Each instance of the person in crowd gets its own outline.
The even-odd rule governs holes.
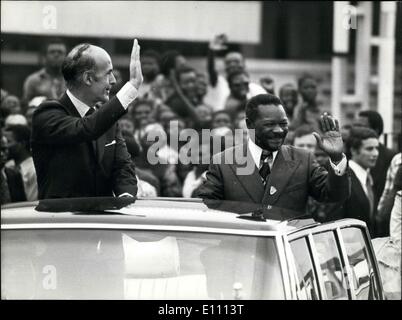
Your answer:
[[[141,65],[144,78],[144,82],[140,88],[139,95],[141,98],[152,99],[157,99],[156,86],[157,78],[160,74],[160,59],[161,59],[160,55],[157,51],[153,50],[147,50],[142,53],[141,58]]]
[[[12,114],[21,114],[23,113],[21,105],[20,100],[17,96],[11,95],[7,95],[3,100],[1,104],[2,113],[4,117],[4,118],[9,115]]]
[[[202,105],[198,105],[195,109],[196,114],[197,113],[199,121],[200,121],[200,128],[198,129],[210,129],[211,127],[213,115],[213,109],[211,106],[204,104],[200,104]]]
[[[322,115],[323,135],[313,133],[317,140],[317,145],[328,154],[330,160],[327,168],[321,167],[314,161],[313,155],[306,151],[283,145],[284,140],[288,131],[288,118],[279,98],[269,94],[262,94],[254,97],[249,100],[246,107],[247,123],[248,130],[253,132],[245,145],[238,145],[214,156],[206,176],[206,181],[195,192],[195,196],[206,199],[216,199],[259,203],[264,206],[273,205],[304,213],[306,209],[308,194],[323,202],[331,202],[342,201],[348,198],[350,185],[346,156],[342,153],[343,144],[339,129],[339,122],[327,114]],[[244,156],[239,158],[239,153]]]
[[[160,67],[160,74],[155,80],[155,93],[158,98],[164,103],[176,92],[176,86],[171,82],[176,80],[177,75],[177,71],[184,67],[188,66],[185,58],[182,54],[175,50],[169,50],[164,53],[161,58]]]
[[[214,107],[215,111],[224,109],[225,103],[227,98],[230,94],[230,90],[227,79],[231,73],[241,70],[246,71],[245,60],[243,56],[240,52],[230,51],[225,55],[224,61],[225,75],[220,75],[217,71],[215,65],[215,55],[219,52],[226,51],[228,48],[227,44],[228,40],[227,35],[221,34],[214,37],[214,39],[210,41],[209,45],[207,61],[207,68],[209,79],[209,83],[208,92],[204,99],[204,102]],[[249,88],[248,99],[258,94],[266,93],[265,89],[258,84],[250,81]]]
[[[13,125],[5,127],[4,134],[8,142],[8,146],[9,158],[13,160],[15,164],[15,168],[21,175],[23,182],[24,190],[27,201],[34,201],[38,199],[38,192],[36,172],[30,150],[30,141],[31,129],[26,125]]]
[[[298,79],[298,89],[301,99],[300,103],[295,107],[294,116],[292,124],[292,128],[296,128],[304,124],[308,124],[314,127],[315,131],[320,131],[321,129],[319,124],[320,122],[320,116],[322,112],[321,107],[317,100],[317,80],[311,75],[307,74]]]
[[[295,86],[291,84],[284,84],[279,90],[279,97],[283,103],[283,106],[289,120],[289,127],[292,128],[292,122],[293,120],[295,107],[297,106],[298,100],[298,95],[297,90]]]
[[[314,136],[313,134],[314,130],[313,128],[307,125],[303,125],[295,130],[294,135],[294,137],[293,146],[299,148],[303,149],[314,154],[316,150],[317,146],[317,141]]]
[[[134,137],[137,143],[140,144],[141,137],[144,135],[144,129],[146,126],[154,121],[153,117],[154,107],[154,102],[149,99],[136,99],[129,107],[129,113],[133,119],[134,129]]]
[[[376,202],[373,186],[373,180],[371,176],[371,170],[375,165],[378,158],[379,151],[378,150],[379,146],[378,135],[374,130],[362,127],[352,127],[351,134],[347,142],[347,147],[351,155],[349,162],[349,166],[351,170],[351,194],[349,198],[343,202],[341,207],[336,214],[338,218],[355,218],[366,222],[372,238],[375,236],[375,223],[377,211]]]
[[[265,89],[266,93],[272,94],[275,95],[275,84],[274,79],[270,76],[265,76],[260,78],[260,85]]]
[[[165,102],[171,109],[174,112],[182,119],[185,121],[187,126],[196,127],[200,127],[200,120],[195,110],[200,103],[198,96],[196,83],[197,81],[196,71],[190,67],[185,66],[176,71],[176,77],[172,77],[172,82],[175,88],[175,93]]]
[[[39,97],[35,97],[30,101],[29,102],[27,108],[25,112],[25,117],[27,120],[28,126],[31,130],[32,126],[32,120],[34,111],[35,111],[40,104],[46,100],[47,100],[47,98],[43,96],[37,96]]]
[[[397,180],[397,172],[402,166],[402,153],[399,153],[394,156],[388,169],[387,174],[384,190],[378,205],[378,213],[376,217],[376,232],[379,237],[385,237],[390,235],[389,232],[394,230],[393,234],[396,235],[395,229],[399,230],[399,241],[400,239],[400,233],[401,229],[399,220],[399,227],[393,227],[398,224],[390,222],[391,216],[391,211],[393,210],[395,201],[398,197],[397,195],[398,189],[394,186],[398,183]]]
[[[16,169],[5,166],[8,158],[8,142],[6,137],[3,134],[0,139],[0,168],[1,178],[0,193],[1,205],[13,202],[26,201],[26,197],[22,178],[21,173],[16,170]]]
[[[238,111],[239,111],[241,106],[245,105],[249,91],[249,85],[250,81],[248,73],[242,70],[240,70],[231,73],[228,77],[228,81],[230,90],[230,94],[227,99],[225,105],[225,110],[229,112],[233,118]]]
[[[231,129],[233,128],[232,118],[230,113],[228,111],[224,110],[220,110],[213,113],[212,120],[212,129],[214,129],[224,127]]]
[[[51,39],[46,45],[44,55],[45,60],[43,68],[28,76],[23,85],[23,99],[26,103],[36,96],[45,96],[49,99],[59,99],[66,89],[65,81],[62,72],[62,65],[65,58],[67,49],[65,43],[60,39]]]
[[[180,197],[182,193],[182,186],[179,178],[177,174],[177,154],[173,152],[172,153],[167,145],[167,140],[166,133],[160,124],[155,123],[146,126],[144,135],[141,139],[141,148],[142,150],[139,156],[134,159],[136,167],[151,174],[157,178],[160,189],[160,196],[167,197]]]
[[[133,120],[130,114],[129,113],[125,113],[118,121],[118,124],[120,128],[123,135],[124,136],[130,135],[133,139],[134,137],[135,128],[134,125]]]
[[[68,54],[62,66],[62,70],[68,90],[58,101],[46,101],[40,105],[33,115],[31,144],[33,158],[37,175],[39,199],[54,198],[112,196],[137,196],[137,182],[135,174],[135,168],[132,162],[117,122],[127,111],[128,107],[138,95],[138,90],[142,82],[142,76],[140,60],[140,46],[135,38],[131,55],[129,80],[115,96],[109,100],[110,89],[115,83],[112,61],[108,53],[102,48],[86,43],[77,45]]]
[[[374,182],[374,192],[377,200],[381,198],[384,189],[386,178],[387,171],[390,165],[392,159],[397,152],[388,148],[383,144],[381,142],[379,145],[379,153],[377,161],[375,166],[371,170],[372,177]],[[368,127],[375,131],[379,137],[383,134],[384,125],[383,120],[381,116],[377,111],[369,110],[363,110],[365,111],[360,111],[354,125]],[[387,228],[389,221],[384,221],[385,225],[382,228]]]

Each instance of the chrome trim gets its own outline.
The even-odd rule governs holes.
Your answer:
[[[335,232],[336,239],[339,244],[339,249],[341,252],[341,256],[343,260],[346,273],[347,281],[347,290],[349,295],[352,300],[356,300],[356,295],[355,290],[352,273],[351,272],[351,268],[347,254],[346,248],[345,245],[341,231],[339,227],[334,230]]]
[[[239,229],[222,228],[202,227],[183,226],[157,225],[129,224],[94,223],[34,223],[28,224],[7,224],[1,225],[1,230],[15,230],[38,229],[109,229],[114,230],[118,229],[123,230],[147,230],[170,231],[184,231],[191,232],[214,233],[242,235],[259,236],[277,236],[280,231],[271,231]]]
[[[312,259],[313,267],[317,277],[318,286],[320,297],[323,300],[328,300],[323,279],[321,266],[318,258],[318,254],[316,249],[315,244],[313,237],[313,234],[310,232],[306,238],[311,251],[311,255]]]
[[[314,233],[319,233],[327,231],[334,230],[339,227],[339,228],[350,227],[366,227],[366,223],[360,220],[348,218],[349,219],[343,219],[330,222],[317,225],[312,225],[313,227],[311,228],[299,230],[288,232],[289,241],[297,239],[304,236],[308,236],[314,229]]]
[[[275,239],[276,239],[281,270],[282,272],[282,280],[284,285],[285,293],[285,299],[287,300],[292,299],[292,293],[290,283],[289,284],[290,278],[287,266],[287,258],[284,251],[284,239],[281,235],[276,235]]]
[[[299,297],[300,288],[299,283],[300,283],[298,277],[294,258],[293,253],[291,249],[290,244],[286,235],[284,237],[284,242],[285,252],[287,256],[288,266],[290,281],[291,291],[295,300],[300,300]],[[296,290],[293,289],[296,288]]]

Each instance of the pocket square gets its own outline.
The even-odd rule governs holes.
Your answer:
[[[113,140],[113,141],[105,145],[105,147],[115,144],[116,144],[116,140]]]

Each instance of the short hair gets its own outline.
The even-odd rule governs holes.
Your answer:
[[[360,127],[352,126],[348,140],[346,142],[347,152],[349,156],[351,155],[351,151],[352,149],[357,150],[361,147],[362,143],[362,141],[370,138],[374,138],[378,139],[378,134],[372,129],[365,127]]]
[[[377,132],[378,135],[381,135],[383,132],[384,125],[383,120],[381,116],[377,111],[369,110],[359,111],[359,116],[366,117],[368,118],[369,127]]]
[[[244,70],[237,70],[233,72],[228,75],[227,80],[229,85],[231,85],[233,80],[236,76],[243,75],[247,75],[245,76],[249,77],[249,74]]]
[[[31,132],[30,128],[26,125],[18,124],[14,124],[16,125],[12,125],[6,126],[5,131],[7,132],[11,132],[18,143],[22,143],[28,151],[29,149],[30,151],[30,142]]]
[[[317,81],[317,80],[312,74],[308,73],[304,73],[298,80],[298,88],[300,88],[304,81],[308,80],[306,79],[311,79],[315,81]]]
[[[92,45],[88,43],[84,43],[78,45],[71,50],[66,57],[62,65],[62,73],[67,85],[73,87],[78,85],[80,76],[85,72],[91,70],[95,70],[96,66],[95,60],[91,55],[84,54]]]
[[[289,83],[282,85],[279,90],[279,95],[282,95],[283,90],[288,89],[289,89],[295,92],[297,96],[297,89],[293,84]]]
[[[315,131],[313,127],[309,125],[303,125],[299,127],[294,131],[294,138],[298,138],[304,136],[312,134]]]
[[[247,102],[246,107],[246,118],[252,121],[255,121],[259,115],[258,107],[261,105],[273,105],[277,106],[283,104],[279,97],[268,93],[266,94],[260,94],[253,97]]]

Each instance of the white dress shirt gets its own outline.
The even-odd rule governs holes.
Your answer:
[[[365,169],[359,165],[359,164],[352,160],[349,160],[349,166],[353,171],[358,179],[366,195],[368,195],[368,191],[366,186],[367,176],[369,172],[369,169]]]
[[[261,167],[260,162],[262,150],[263,149],[258,146],[249,138],[248,139],[248,148],[250,151],[253,159],[258,169]],[[330,164],[331,166],[334,170],[336,175],[341,176],[346,172],[347,162],[346,156],[343,153],[342,157],[343,156],[342,160],[336,166],[330,159]],[[278,151],[274,151],[273,153],[272,151],[272,159],[268,159],[268,163],[271,169],[278,153]]]
[[[19,167],[22,178],[27,201],[34,201],[38,199],[38,192],[36,172],[35,169],[33,159],[34,158],[30,157],[21,162],[19,166]]]
[[[119,91],[116,95],[116,96],[122,105],[124,109],[127,109],[130,104],[138,95],[138,90],[129,82],[127,82]],[[67,90],[66,93],[79,113],[81,117],[84,117],[88,110],[94,106],[89,106],[87,105],[72,94],[70,90]]]

